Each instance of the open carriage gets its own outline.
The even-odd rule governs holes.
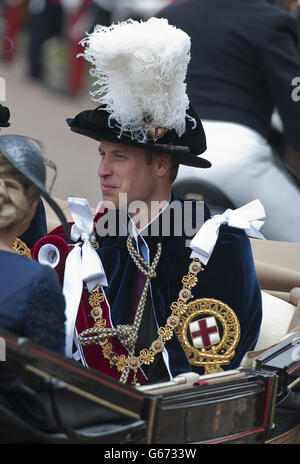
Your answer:
[[[28,342],[18,340],[9,334],[1,333],[6,345],[6,361],[0,364],[0,407],[1,443],[132,444],[265,443],[300,443],[300,392],[297,388],[300,374],[299,347],[300,334],[289,338],[257,359],[255,369],[242,368],[230,371],[192,378],[179,376],[172,382],[137,388],[121,384],[117,381],[98,372],[84,368],[76,362],[57,355]]]
[[[19,340],[11,334],[0,332],[2,347],[2,356],[0,364],[0,409],[1,443],[57,443],[148,444],[245,443],[300,443],[300,336],[299,313],[300,309],[299,274],[297,270],[297,261],[300,245],[275,242],[253,240],[252,245],[257,272],[263,291],[263,320],[261,332],[255,351],[247,354],[238,369],[206,375],[180,375],[171,382],[135,387],[122,384],[112,378],[91,369],[87,369],[79,363],[42,348],[26,340]]]

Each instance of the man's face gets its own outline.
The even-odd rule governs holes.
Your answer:
[[[128,204],[136,200],[140,200],[145,202],[149,207],[151,200],[156,199],[157,187],[157,169],[155,163],[147,164],[145,153],[146,152],[142,149],[112,142],[102,141],[99,147],[100,161],[98,172],[104,201],[112,201],[117,208],[119,204],[119,193],[126,193]]]
[[[291,13],[296,13],[298,9],[299,5],[299,4],[298,0],[276,0],[275,4],[276,4],[281,7],[287,11]]]

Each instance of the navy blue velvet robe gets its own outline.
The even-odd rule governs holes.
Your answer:
[[[241,337],[234,357],[226,369],[232,369],[239,365],[245,353],[254,348],[259,334],[262,314],[261,292],[255,270],[250,241],[243,230],[237,229],[224,225],[220,227],[219,237],[212,255],[204,271],[198,274],[198,284],[192,289],[193,299],[204,298],[212,298],[220,300],[230,306],[235,312],[239,320],[241,329]],[[153,299],[153,306],[159,327],[164,326],[167,318],[171,313],[170,307],[171,303],[177,300],[182,286],[181,278],[189,271],[191,249],[186,246],[186,236],[174,236],[175,223],[172,224],[170,237],[160,236],[149,236],[145,237],[150,253],[151,263],[157,250],[157,243],[162,242],[162,254],[156,270],[158,276],[150,282]],[[108,282],[108,287],[104,289],[111,309],[111,315],[114,326],[128,323],[131,315],[131,303],[137,269],[127,250],[126,244],[127,236],[113,237],[109,236],[104,238],[96,237],[100,244],[99,252],[104,266]],[[171,372],[173,376],[193,370],[203,374],[202,368],[190,366],[181,345],[175,335],[165,346],[168,352]],[[205,220],[210,217],[208,209],[205,207]],[[183,206],[183,200],[179,200],[172,194],[171,201],[178,200]],[[191,199],[194,207],[197,203]]]

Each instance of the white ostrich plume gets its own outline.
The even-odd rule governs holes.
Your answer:
[[[121,134],[124,130],[130,132],[132,138],[146,143],[150,121],[154,127],[163,127],[167,130],[174,129],[180,137],[185,131],[186,110],[190,104],[186,92],[185,78],[190,57],[190,37],[183,31],[173,26],[169,25],[166,19],[151,18],[145,22],[129,20],[107,27],[97,25],[92,33],[80,42],[84,47],[83,57],[93,65],[90,72],[97,80],[93,83],[98,87],[96,91],[91,92],[92,99],[102,105],[110,115],[109,120],[116,119]]]

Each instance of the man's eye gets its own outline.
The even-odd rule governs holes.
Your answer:
[[[126,156],[124,154],[118,153],[114,155],[116,156],[115,157],[118,159],[126,159]]]

